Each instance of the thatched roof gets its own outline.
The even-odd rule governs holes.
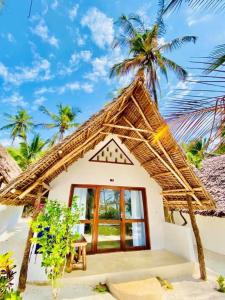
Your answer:
[[[159,113],[154,103],[151,101],[150,96],[144,84],[143,78],[138,77],[131,85],[124,89],[122,93],[102,110],[93,116],[69,136],[60,143],[47,152],[45,156],[14,180],[0,192],[0,203],[15,205],[21,205],[28,202],[33,202],[36,198],[37,191],[40,187],[44,188],[43,195],[47,189],[50,182],[74,162],[80,158],[88,151],[92,149],[110,133],[116,134],[149,174],[153,178],[159,183],[163,190],[164,205],[170,208],[186,208],[187,197],[192,198],[195,209],[210,209],[214,208],[214,204],[213,200],[193,171],[187,162],[184,154],[168,129],[165,133],[156,140],[155,135],[160,129],[167,125]]]
[[[19,175],[21,171],[19,167],[12,157],[9,155],[5,148],[1,145],[0,146],[0,188],[1,188],[6,184],[8,184],[11,180]]]
[[[198,176],[200,177],[202,181],[205,185],[207,189],[213,197],[215,201],[216,205],[216,209],[215,210],[199,212],[197,213],[204,215],[212,216],[225,217],[225,155],[219,155],[221,156],[213,157],[204,160],[203,163],[202,167],[200,171],[197,171]]]

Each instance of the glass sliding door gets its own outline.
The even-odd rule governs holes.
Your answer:
[[[113,251],[139,249],[150,249],[149,239],[148,223],[145,192],[145,188],[135,188],[95,186],[73,185],[71,189],[71,193],[70,204],[74,196],[76,196],[78,205],[81,210],[80,219],[80,223],[76,228],[86,239],[88,242],[88,252],[92,253]]]
[[[102,188],[100,190],[98,206],[98,228],[97,247],[97,251],[99,252],[107,250],[117,250],[121,249],[121,224],[120,201],[120,190],[114,189]]]
[[[139,190],[124,190],[125,213],[125,221],[124,219],[125,227],[125,246],[126,248],[137,247],[145,247],[146,245],[146,231],[144,210],[143,199],[143,192]]]

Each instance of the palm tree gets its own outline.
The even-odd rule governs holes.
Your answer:
[[[54,136],[52,140],[53,144],[57,139],[60,141],[63,139],[66,132],[68,130],[75,127],[77,127],[80,125],[74,120],[77,118],[77,114],[81,111],[80,110],[76,108],[72,108],[68,105],[64,105],[60,104],[56,106],[58,110],[57,113],[50,112],[45,106],[40,106],[40,111],[47,115],[51,120],[49,123],[45,123],[37,124],[37,126],[41,126],[48,129],[56,128],[59,130],[58,131]]]
[[[199,139],[191,141],[187,144],[182,144],[183,149],[185,150],[188,161],[192,164],[197,168],[199,169],[204,158],[205,158],[207,146],[208,142],[207,139]]]
[[[45,146],[49,143],[49,140],[44,141],[41,139],[39,134],[35,134],[30,143],[26,141],[21,141],[18,148],[10,147],[9,146],[8,151],[10,154],[16,161],[22,170],[26,170],[30,164],[31,164],[35,162],[44,154],[44,150]]]
[[[7,121],[8,123],[0,128],[0,130],[10,130],[10,135],[12,139],[12,143],[14,142],[16,137],[22,138],[26,140],[27,136],[27,134],[29,131],[34,125],[32,119],[32,117],[28,114],[26,110],[22,109],[19,109],[15,115],[10,114],[6,113],[4,115],[7,119]]]
[[[167,1],[169,2],[165,7],[164,13],[177,8],[181,6],[182,3],[187,3],[195,9],[202,8],[210,9],[211,10],[213,9],[219,11],[225,8],[225,0],[171,0]]]
[[[169,42],[162,42],[162,37],[165,33],[165,28],[159,11],[158,17],[153,27],[146,27],[140,17],[136,15],[130,15],[129,17],[122,15],[117,22],[120,26],[122,33],[115,40],[113,45],[114,47],[121,46],[128,46],[131,57],[125,59],[121,62],[114,65],[111,70],[110,77],[117,75],[125,75],[131,71],[144,72],[147,85],[157,105],[158,105],[158,100],[157,89],[159,88],[158,71],[159,69],[166,79],[168,79],[167,70],[172,70],[177,75],[179,79],[184,80],[187,76],[187,72],[179,65],[175,63],[175,62],[164,56],[164,52],[171,51],[181,47],[184,43],[191,42],[195,43],[197,38],[194,36],[187,36],[176,38]]]

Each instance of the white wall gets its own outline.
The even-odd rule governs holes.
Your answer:
[[[23,211],[23,206],[12,206],[0,205],[0,235],[6,231],[10,231],[16,224],[18,220],[21,216]]]
[[[225,255],[225,218],[212,217],[206,216],[196,215],[196,219],[200,232],[201,237],[202,239],[203,247],[209,250]],[[180,216],[178,212],[175,212],[174,215],[175,223],[178,224],[184,223]],[[188,222],[187,226],[191,227],[191,224],[190,219],[188,214],[184,214],[184,215]],[[193,235],[194,244],[195,243],[195,239]]]
[[[188,227],[186,227],[174,224],[164,222],[164,227],[165,233],[164,231],[165,237],[165,249],[166,249],[176,254],[185,258],[190,261],[196,261],[193,244],[191,229]]]
[[[163,204],[160,187],[149,175],[134,157],[120,141],[119,139],[110,135],[102,142],[97,145],[94,150],[89,151],[84,157],[80,159],[69,167],[67,172],[63,172],[55,179],[50,183],[51,189],[49,195],[49,199],[62,201],[63,202],[68,203],[71,184],[86,184],[109,185],[116,186],[139,187],[146,187],[148,210],[150,232],[151,248],[154,249],[162,249],[164,246],[164,238],[163,227],[164,221]],[[89,162],[90,158],[109,141],[113,137],[132,161],[135,165],[124,165],[107,163]],[[111,182],[110,179],[114,179],[114,182]]]

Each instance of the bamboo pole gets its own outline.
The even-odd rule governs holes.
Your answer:
[[[189,213],[193,230],[195,236],[197,247],[198,258],[200,271],[200,276],[202,280],[207,280],[207,276],[205,263],[204,254],[202,243],[198,226],[197,224],[195,215],[193,210],[192,199],[191,197],[188,197],[188,201],[187,199],[188,205]]]
[[[28,271],[29,257],[30,253],[31,245],[32,244],[31,239],[33,236],[33,232],[31,226],[30,226],[26,243],[26,247],[25,247],[23,259],[20,271],[18,287],[18,291],[20,292],[24,292],[26,288],[27,275]],[[41,186],[37,195],[37,198],[35,202],[34,210],[32,218],[32,221],[36,219],[38,215],[40,210],[40,206],[42,194],[42,188]]]

